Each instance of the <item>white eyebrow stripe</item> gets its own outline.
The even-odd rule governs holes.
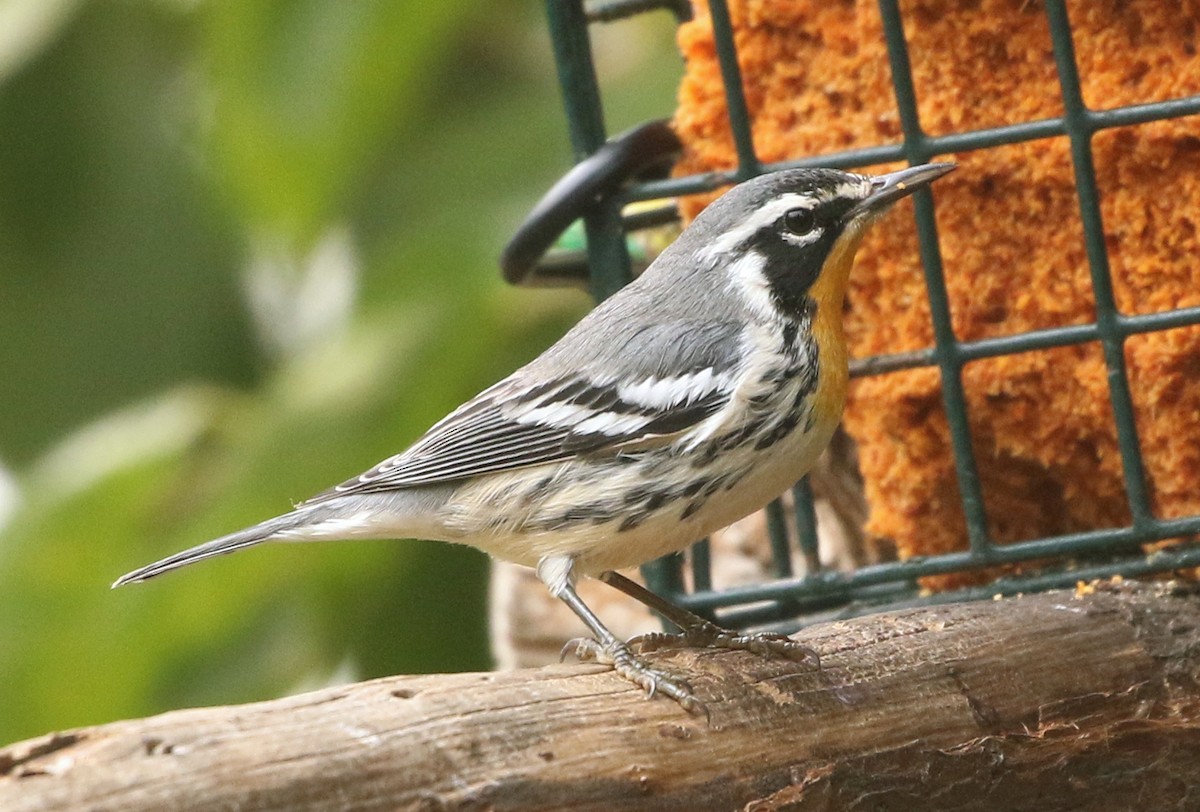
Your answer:
[[[711,261],[728,253],[763,228],[773,223],[787,211],[794,209],[812,209],[822,201],[810,194],[787,193],[770,201],[750,214],[739,226],[725,233],[697,253],[697,259],[701,261]]]

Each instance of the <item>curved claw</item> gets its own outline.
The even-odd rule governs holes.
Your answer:
[[[689,713],[703,711],[708,718],[707,708],[694,696],[692,687],[687,681],[645,664],[631,649],[628,644],[618,641],[608,644],[603,644],[591,638],[580,637],[568,641],[561,653],[562,658],[573,651],[581,661],[592,661],[610,665],[617,674],[643,689],[648,699],[661,693],[675,700]]]
[[[741,635],[734,639],[745,642],[745,649],[768,658],[780,656],[796,662],[814,661],[818,668],[820,667],[820,658],[818,653],[811,648],[795,641],[786,635],[773,633],[758,633],[760,634]]]
[[[650,632],[630,638],[627,644],[642,653],[669,648],[691,647],[742,650],[767,658],[782,657],[798,663],[812,662],[819,671],[821,667],[820,655],[815,650],[790,638],[785,634],[770,632],[743,633],[727,630],[711,623],[706,622],[689,627],[681,633]]]
[[[566,658],[569,654],[573,654],[581,661],[587,661],[595,656],[594,648],[599,644],[589,638],[577,637],[568,640],[560,651],[559,662],[564,662]]]
[[[703,702],[692,697],[689,697],[684,700],[680,700],[679,703],[689,714],[703,713],[707,724],[711,724],[711,712],[708,706]]]
[[[679,645],[674,641],[681,636],[662,632],[648,632],[629,638],[625,643],[639,653],[646,653]]]

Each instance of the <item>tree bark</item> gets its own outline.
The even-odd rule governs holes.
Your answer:
[[[388,678],[250,705],[186,710],[45,736],[0,749],[0,810],[329,810],[558,809],[795,810],[1200,809],[1196,764],[1200,764],[1200,599],[1194,590],[1167,583],[1116,583],[1083,590],[900,611],[811,627],[797,636],[822,654],[821,673],[811,665],[764,659],[742,652],[676,651],[648,655],[658,666],[683,674],[706,704],[709,716],[688,714],[666,698],[651,700],[601,666],[575,664],[512,672]]]

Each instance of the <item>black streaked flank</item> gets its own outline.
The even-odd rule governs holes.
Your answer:
[[[749,471],[749,469],[745,469],[728,477],[724,485],[724,490],[728,491],[733,489],[745,476]]]
[[[814,427],[816,422],[816,412],[810,409],[805,419],[804,427],[804,431],[807,432],[811,431]]]
[[[641,513],[631,514],[621,521],[617,528],[618,532],[623,532],[634,529],[646,520],[650,514],[645,512],[639,512]]]
[[[801,416],[800,409],[793,408],[786,416],[775,424],[770,431],[758,438],[753,446],[756,451],[764,450],[788,436],[796,427],[799,423]]]
[[[650,499],[657,491],[653,490],[648,486],[636,486],[625,493],[622,501],[627,505],[635,504]]]
[[[600,503],[594,502],[581,505],[572,506],[544,525],[542,529],[551,530],[560,530],[581,524],[603,524],[613,520],[617,514],[616,506],[611,506]]]
[[[614,435],[601,431],[585,433],[570,432],[562,439],[561,450],[569,454],[585,453],[615,442],[629,442],[648,436],[661,436],[683,431],[699,422],[720,408],[727,398],[724,394],[699,400],[688,406],[677,406],[670,411],[658,412],[659,416],[642,424],[638,428]],[[643,410],[634,414],[646,414]]]
[[[646,501],[644,507],[650,511],[656,511],[666,502],[670,494],[664,490],[653,495],[648,499]]]
[[[783,344],[785,352],[793,351],[797,342],[799,327],[798,321],[788,321],[783,328]]]

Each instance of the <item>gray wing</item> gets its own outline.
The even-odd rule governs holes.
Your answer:
[[[535,361],[461,406],[431,429],[410,448],[350,480],[307,501],[306,505],[338,496],[450,482],[585,455],[615,454],[630,446],[678,434],[700,423],[727,403],[733,390],[739,325],[726,323],[678,322],[622,331],[591,348],[564,346],[572,334]],[[563,355],[576,359],[570,366],[560,363]]]

